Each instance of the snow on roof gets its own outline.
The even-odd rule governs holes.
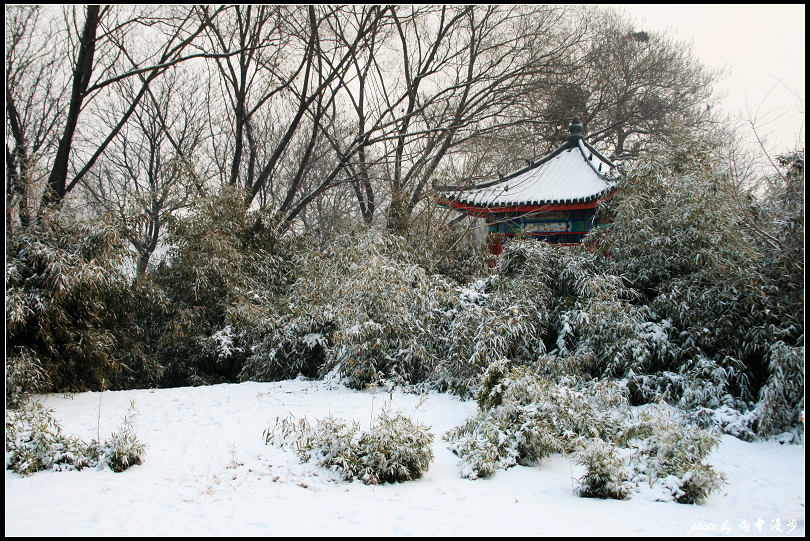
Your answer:
[[[611,175],[616,167],[580,137],[576,137],[542,159],[495,181],[484,184],[472,189],[445,194],[445,199],[451,201],[454,206],[460,205],[480,207],[502,207],[511,206],[585,203],[597,199],[616,187]]]

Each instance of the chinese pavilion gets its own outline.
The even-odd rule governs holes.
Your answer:
[[[490,245],[491,254],[500,254],[503,240],[522,232],[547,242],[562,245],[577,245],[595,225],[594,218],[597,202],[612,195],[616,186],[616,166],[590,145],[583,137],[583,127],[576,117],[569,127],[570,134],[562,146],[537,161],[530,161],[526,167],[492,181],[470,188],[445,192],[440,199],[440,204],[469,215],[485,219],[493,239]]]

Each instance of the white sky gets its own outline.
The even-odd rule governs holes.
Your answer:
[[[726,68],[728,73],[717,87],[725,110],[736,119],[756,119],[761,137],[766,135],[769,151],[778,153],[804,141],[805,55],[805,4],[758,5],[754,4],[620,4],[611,4],[634,18],[638,30],[665,31],[675,38],[692,44],[696,57],[709,67]]]

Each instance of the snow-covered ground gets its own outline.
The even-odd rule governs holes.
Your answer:
[[[466,480],[459,477],[457,457],[447,450],[441,436],[475,412],[475,403],[435,392],[424,397],[398,392],[357,392],[332,383],[294,380],[275,383],[249,383],[206,387],[41,396],[40,402],[52,409],[64,432],[87,440],[116,431],[132,399],[136,407],[135,431],[140,442],[148,444],[144,463],[121,473],[96,469],[68,472],[39,472],[25,478],[5,471],[5,535],[236,536],[285,535],[356,536],[467,536],[746,535],[805,535],[804,446],[766,442],[748,443],[726,436],[709,461],[729,482],[700,506],[655,501],[653,492],[642,490],[626,501],[581,499],[573,494],[582,469],[559,454],[534,467],[516,467],[496,473],[491,479]],[[312,421],[330,415],[359,421],[365,429],[384,406],[433,427],[435,458],[424,478],[413,482],[376,486],[341,481],[336,475],[312,464],[301,464],[293,453],[265,444],[263,431],[290,414]]]

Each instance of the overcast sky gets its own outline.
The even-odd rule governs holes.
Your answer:
[[[805,56],[805,4],[754,5],[748,4],[622,4],[612,6],[623,10],[638,22],[637,28],[655,31],[664,31],[676,38],[693,44],[695,55],[708,67],[726,67],[729,73],[718,86],[726,110],[736,118],[756,118],[761,128],[760,135],[768,135],[769,150],[778,152],[794,146],[804,140]]]

